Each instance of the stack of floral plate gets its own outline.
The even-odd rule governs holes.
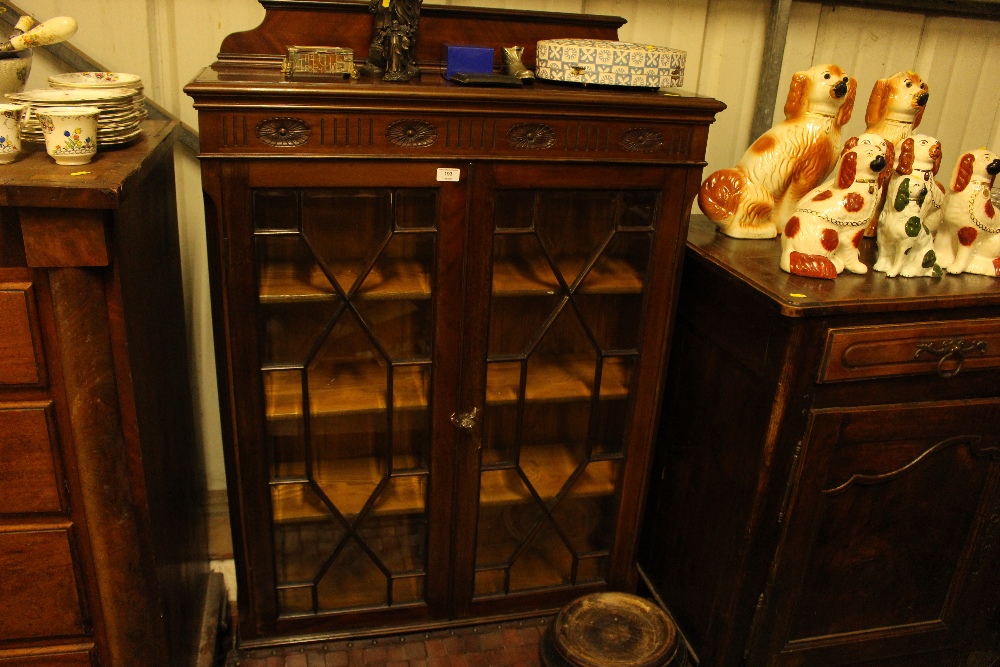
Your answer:
[[[14,102],[27,104],[31,109],[22,127],[22,140],[44,142],[41,128],[33,111],[71,106],[92,106],[100,109],[97,134],[98,146],[125,144],[137,138],[141,133],[140,122],[147,117],[141,80],[137,75],[109,72],[78,72],[51,76],[48,81],[52,87],[48,89],[39,89],[6,95]]]

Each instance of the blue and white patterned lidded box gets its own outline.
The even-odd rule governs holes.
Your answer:
[[[682,86],[686,56],[684,51],[663,47],[603,40],[573,39],[542,40],[537,43],[536,76],[543,79],[594,84],[657,88]]]

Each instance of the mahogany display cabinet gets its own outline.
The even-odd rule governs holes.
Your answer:
[[[532,66],[536,41],[552,36],[615,39],[622,19],[424,6],[417,55],[424,75],[403,85],[368,79],[285,78],[280,69],[287,45],[347,46],[363,59],[372,29],[368,3],[267,1],[261,27],[225,38],[218,61],[185,87],[198,108],[219,372],[238,583],[239,645],[245,647],[538,614],[588,591],[635,588],[634,556],[689,210],[700,181],[709,125],[723,105],[712,99],[646,90],[588,89],[537,82],[519,89],[461,87],[441,78],[441,44],[525,45],[525,64]]]
[[[203,613],[210,588],[204,514],[205,465],[195,437],[188,364],[175,197],[173,151],[177,122],[143,121],[141,137],[126,146],[100,150],[87,166],[57,166],[41,146],[27,143],[15,162],[0,167],[0,665],[7,667],[192,667],[198,658]]]
[[[779,241],[740,241],[722,236],[702,215],[692,220],[639,565],[686,635],[702,665],[928,667],[959,667],[994,664],[1000,654],[1000,280],[976,275],[889,279],[883,273],[845,274],[832,281],[802,278],[779,271]],[[876,247],[866,239],[862,258],[870,268]]]

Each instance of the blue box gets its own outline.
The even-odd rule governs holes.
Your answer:
[[[461,72],[468,73],[489,74],[493,73],[494,50],[489,47],[443,44],[443,58],[446,67],[445,78],[450,78],[454,73]]]

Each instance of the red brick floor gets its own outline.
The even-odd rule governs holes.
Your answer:
[[[541,638],[550,618],[535,619],[373,639],[313,644],[297,648],[266,649],[236,653],[229,656],[228,665],[244,667],[541,667],[539,648]]]

